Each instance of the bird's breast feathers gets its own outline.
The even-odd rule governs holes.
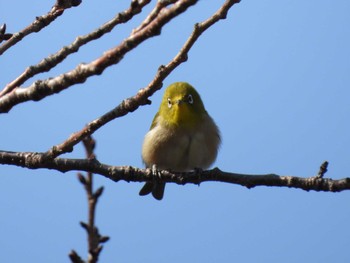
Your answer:
[[[175,171],[187,171],[196,168],[206,169],[215,161],[220,141],[220,136],[217,128],[212,119],[208,115],[208,120],[191,131],[169,126],[163,124],[161,119],[158,119],[156,123],[150,131],[146,135],[144,141],[142,152],[142,158],[146,165],[149,166],[156,164],[159,169],[169,169]]]

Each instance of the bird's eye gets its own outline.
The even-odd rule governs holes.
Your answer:
[[[170,98],[167,99],[168,103],[168,107],[171,108],[172,107],[172,103],[170,99]]]
[[[191,94],[189,94],[188,97],[188,103],[193,104],[194,100],[193,102],[193,98]]]

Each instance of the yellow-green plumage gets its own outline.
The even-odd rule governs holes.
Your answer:
[[[183,172],[192,170],[196,168],[206,169],[215,161],[220,143],[220,134],[218,128],[206,111],[200,96],[194,88],[189,84],[185,82],[177,82],[170,85],[165,92],[158,112],[154,118],[150,129],[145,137],[142,149],[142,158],[147,167],[154,165],[159,169],[164,169],[179,172]],[[164,192],[165,183],[147,182],[140,192],[140,195],[145,195],[151,193],[156,199],[161,200]]]

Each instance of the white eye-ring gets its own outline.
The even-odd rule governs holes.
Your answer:
[[[172,103],[170,99],[170,98],[167,99],[168,103],[168,107],[171,108],[172,107]]]
[[[188,103],[193,104],[194,101],[192,96],[190,93],[188,96]]]

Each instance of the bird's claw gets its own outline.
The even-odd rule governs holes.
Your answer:
[[[161,178],[161,173],[159,169],[158,169],[156,164],[153,164],[151,169],[152,169],[153,180],[160,180]]]

